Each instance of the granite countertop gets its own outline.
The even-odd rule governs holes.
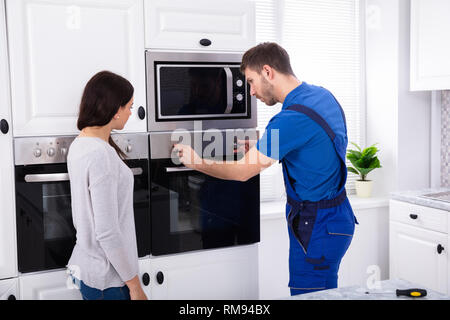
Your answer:
[[[450,188],[434,188],[432,189],[413,190],[407,191],[403,191],[395,192],[391,193],[391,199],[408,202],[415,204],[434,208],[443,210],[450,211],[450,202],[435,200],[423,197],[420,197],[423,195],[450,191]]]
[[[450,300],[450,297],[416,284],[403,280],[385,280],[379,282],[376,289],[369,289],[366,287],[355,286],[319,291],[311,293],[298,295],[287,298],[287,300]],[[428,291],[426,297],[416,298],[402,296],[396,297],[396,289],[412,289],[415,288],[424,289]]]

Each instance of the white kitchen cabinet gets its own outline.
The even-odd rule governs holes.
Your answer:
[[[19,276],[20,296],[22,300],[81,300],[82,298],[80,292],[73,284],[69,275],[66,270],[60,270],[54,271]]]
[[[257,245],[250,245],[220,249],[209,250],[157,257],[150,257],[151,270],[150,279],[151,293],[149,298],[156,300],[177,300],[182,299],[195,300],[199,299],[203,300],[258,299],[258,250]]]
[[[411,35],[410,56],[410,90],[439,90],[450,89],[450,43],[445,36],[450,29],[450,19],[448,18],[450,13],[450,1],[446,0],[411,0],[411,27],[410,31]]]
[[[0,280],[0,300],[15,300],[19,299],[19,289],[18,280],[19,279],[16,278],[12,279]]]
[[[389,238],[390,246],[390,278],[407,280],[439,292],[446,294],[448,293],[448,237],[446,221],[448,212],[441,210],[425,207],[393,200],[391,200],[390,211],[390,234]],[[445,232],[435,231],[443,225],[445,225]],[[408,214],[408,220],[404,220],[402,216]],[[435,222],[440,221],[440,224]]]
[[[143,258],[139,259],[139,277],[141,285],[146,295],[149,300],[152,299],[152,294],[151,290],[152,286],[156,285],[156,280],[151,278],[152,272],[152,267],[150,259],[147,257],[148,258]]]
[[[6,32],[5,11],[4,2],[0,0],[0,120],[2,124],[2,132],[0,132],[0,149],[2,152],[0,163],[0,256],[0,279],[9,278],[17,276],[16,241],[15,222],[14,193],[14,176],[13,157],[12,138],[11,111],[9,87],[8,66],[6,43]]]
[[[83,89],[90,78],[99,71],[108,70],[125,77],[132,83],[135,89],[133,113],[123,132],[145,132],[147,120],[138,118],[139,107],[146,108],[143,0],[75,0],[68,2],[64,0],[6,0],[9,43],[13,121],[15,136],[61,135],[78,133],[76,123]]]
[[[245,51],[255,45],[255,5],[253,1],[245,0],[195,0],[191,1],[179,0],[150,0],[145,2],[145,43],[147,48],[196,50]],[[208,39],[211,43],[207,47],[199,42],[203,39]]]

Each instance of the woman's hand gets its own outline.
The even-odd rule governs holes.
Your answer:
[[[202,158],[189,146],[181,144],[175,144],[173,148],[173,154],[177,156],[182,164],[189,168],[195,169],[195,165],[198,164],[202,164]]]
[[[139,277],[136,275],[134,278],[126,282],[126,284],[128,287],[130,292],[130,296],[131,300],[148,300],[147,296],[143,290],[141,285],[139,281]]]
[[[132,290],[130,290],[130,294],[131,300],[148,300],[147,296],[146,295],[141,286],[138,287],[140,288],[136,288]]]

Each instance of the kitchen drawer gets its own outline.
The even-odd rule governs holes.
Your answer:
[[[437,209],[395,200],[390,200],[390,220],[396,221],[415,226],[448,234],[447,225],[448,216],[449,212]]]

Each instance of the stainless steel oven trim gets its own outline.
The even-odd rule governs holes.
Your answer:
[[[68,151],[71,144],[76,137],[74,136],[57,136],[55,137],[18,137],[14,139],[14,165],[21,165],[48,164],[66,163]],[[117,145],[126,153],[127,157],[125,160],[144,159],[148,159],[149,152],[148,147],[148,132],[144,133],[112,133],[111,136]],[[46,152],[49,148],[53,148],[55,152],[53,156],[51,156]],[[34,153],[38,148],[41,154],[38,158],[34,154]],[[64,153],[62,153],[62,148],[66,149]]]
[[[48,174],[35,174],[25,175],[24,180],[28,183],[35,183],[56,182],[70,181],[69,175],[68,173],[52,173]],[[143,173],[143,169],[139,167],[135,168],[131,168],[131,170],[134,176],[142,175]]]
[[[208,63],[208,67],[216,67],[223,68],[226,74],[227,78],[227,106],[226,110],[224,114],[212,115],[196,115],[193,117],[201,119],[221,118],[225,117],[229,118],[234,117],[241,117],[247,115],[247,110],[243,113],[231,114],[233,106],[233,77],[230,68],[240,68],[236,65],[209,65]],[[158,64],[156,77],[157,76],[158,82],[161,75],[160,69],[164,67],[202,67],[201,65],[183,64],[170,65],[164,64]],[[158,118],[162,120],[169,119],[192,119],[193,115],[186,115],[166,116],[161,114],[161,111],[158,107]],[[157,89],[157,101],[159,105],[161,101],[161,91],[159,86]],[[245,85],[245,95],[248,95],[246,83]]]
[[[152,50],[146,50],[147,87],[148,123],[148,132],[173,131],[179,129],[194,130],[194,120],[169,121],[172,119],[166,119],[163,121],[156,121],[157,112],[156,107],[157,92],[154,90],[156,78],[155,67],[155,62],[159,61],[163,62],[179,62],[188,64],[194,62],[202,62],[214,64],[226,65],[232,63],[241,63],[243,53],[203,52],[183,52]],[[215,119],[209,116],[203,122],[203,129],[209,129],[213,128],[217,129],[240,128],[257,128],[257,122],[256,99],[253,95],[250,99],[250,118],[241,119],[231,116],[223,120],[223,114],[220,119]],[[196,118],[201,119],[201,116]]]

